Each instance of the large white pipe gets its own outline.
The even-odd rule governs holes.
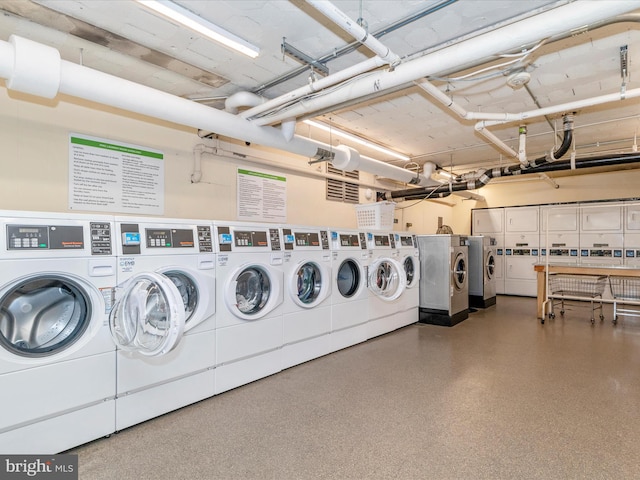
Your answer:
[[[338,89],[329,94],[319,96],[287,109],[286,113],[255,120],[258,125],[275,124],[286,118],[299,117],[309,113],[324,110],[349,101],[415,81],[423,77],[436,74],[504,52],[525,46],[555,35],[602,21],[607,18],[630,12],[638,8],[638,2],[634,0],[616,0],[600,1],[578,0],[570,3],[491,31],[399,65],[392,71],[382,71],[367,77],[353,80],[347,87]]]
[[[63,60],[58,61],[56,70],[51,68],[59,54],[56,49],[12,35],[9,43],[0,41],[0,74],[12,85],[11,89],[32,94],[38,94],[32,90],[42,84],[47,86],[47,95],[51,85],[56,84],[61,93],[186,126],[216,133],[220,135],[278,149],[310,158],[330,153],[335,161],[341,161],[346,153],[323,143],[296,135],[287,142],[281,130],[273,127],[260,127],[238,116],[187,100],[180,97]],[[385,166],[389,177],[403,181],[407,170],[374,160]],[[13,74],[17,58],[23,66],[18,77]],[[420,184],[428,185],[429,178],[420,177]]]

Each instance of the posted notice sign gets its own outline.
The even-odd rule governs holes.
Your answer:
[[[70,134],[69,157],[69,208],[73,210],[85,210],[162,215],[164,211],[164,156],[162,152],[134,145],[119,143],[109,140],[75,134]]]
[[[238,168],[237,173],[237,214],[238,220],[251,220],[286,223],[286,177],[272,173],[260,172]]]

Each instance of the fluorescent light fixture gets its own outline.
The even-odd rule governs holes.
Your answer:
[[[237,36],[208,21],[188,10],[168,0],[134,0],[142,5],[208,38],[246,55],[252,58],[256,58],[259,54],[259,48],[251,44]]]
[[[409,161],[410,157],[396,152],[346,132],[340,130],[326,124],[309,120],[305,120],[302,122],[309,125],[331,133],[372,149],[401,160],[405,161]]]

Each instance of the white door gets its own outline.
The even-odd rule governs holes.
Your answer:
[[[523,207],[505,208],[505,234],[520,232],[527,232],[531,233],[539,231],[539,207]]]
[[[378,297],[386,301],[391,301],[395,300],[405,291],[407,283],[406,276],[403,266],[395,260],[390,258],[379,258],[369,268],[369,289]]]
[[[622,233],[623,229],[622,216],[622,205],[618,204],[586,204],[580,206],[581,218],[581,231],[590,233],[594,232],[617,232]]]
[[[181,338],[185,327],[185,309],[182,295],[172,280],[165,275],[151,272],[136,275],[125,285],[121,296],[112,309],[110,317],[110,326],[112,335],[118,347],[124,350],[132,351],[147,356],[159,356],[168,353],[177,345]]]
[[[236,269],[227,281],[225,288],[225,300],[227,308],[237,317],[244,320],[255,320],[263,317],[276,308],[283,301],[282,286],[282,273],[279,271],[279,276],[266,265],[260,264],[246,264]]]
[[[472,210],[472,235],[503,233],[504,229],[503,223],[504,223],[504,208],[495,208],[493,209],[478,209]]]

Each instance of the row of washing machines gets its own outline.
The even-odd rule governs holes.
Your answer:
[[[408,233],[345,231],[326,228],[247,224],[249,223],[26,212],[0,211],[0,388],[3,400],[0,412],[0,453],[57,453],[130,426],[417,321],[419,269],[416,237]]]

